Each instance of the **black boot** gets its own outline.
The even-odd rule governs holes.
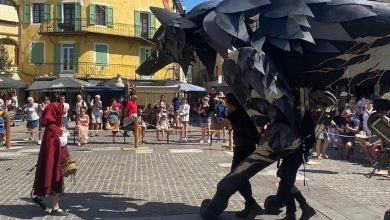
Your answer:
[[[262,210],[262,208],[256,203],[258,202],[254,202],[250,203],[245,203],[245,205],[244,209],[240,211],[235,213],[236,216],[240,218],[251,219],[255,218],[258,214],[261,214]]]
[[[306,203],[300,206],[300,207],[302,211],[302,216],[301,214],[300,220],[308,220],[313,216],[317,213],[316,212],[315,209],[310,206]]]
[[[204,199],[201,205],[200,212],[202,218],[206,220],[216,220],[218,216],[217,214],[210,209],[209,210],[209,205],[211,201],[210,199]]]

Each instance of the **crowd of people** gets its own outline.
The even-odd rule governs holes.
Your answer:
[[[316,158],[321,159],[328,159],[327,151],[328,147],[332,149],[336,149],[340,148],[346,152],[345,158],[349,159],[354,150],[353,146],[359,146],[366,154],[373,166],[377,166],[379,154],[383,145],[382,141],[372,134],[367,124],[367,121],[370,115],[375,112],[373,105],[374,100],[362,97],[359,101],[356,97],[352,96],[351,95],[342,111],[337,111],[333,121],[332,121],[330,126],[328,127],[318,136],[316,144]]]
[[[139,134],[141,135],[140,142],[145,142],[145,133],[148,128],[156,129],[156,135],[157,141],[164,141],[167,137],[167,132],[173,130],[178,134],[178,142],[188,142],[188,133],[190,120],[199,120],[201,127],[201,136],[200,143],[210,143],[211,115],[215,114],[218,121],[222,121],[227,116],[227,112],[224,101],[225,96],[221,91],[217,96],[206,95],[202,96],[197,104],[190,103],[183,92],[178,92],[170,104],[162,93],[159,100],[152,104],[148,104],[144,107],[138,104],[138,99],[137,95],[133,95],[127,100],[122,97],[117,99],[113,98],[108,105],[104,105],[99,94],[90,99],[78,94],[74,104],[67,103],[67,97],[64,95],[59,96],[59,101],[64,106],[63,113],[63,122],[64,128],[69,129],[69,121],[75,120],[75,131],[78,137],[78,147],[88,143],[89,136],[99,136],[101,130],[112,130],[112,142],[115,143],[117,134],[120,130],[124,130],[124,136],[129,136],[128,131],[130,130],[134,131],[134,121],[137,120],[138,124]],[[42,113],[51,102],[49,97],[45,96],[37,103],[33,97],[28,97],[24,110],[27,114],[27,131],[29,135],[29,140],[34,141],[38,138],[38,145],[41,143],[41,133],[42,129],[39,122],[42,117]],[[225,138],[225,133],[223,128],[217,135],[218,139]],[[34,130],[39,128],[38,137]]]

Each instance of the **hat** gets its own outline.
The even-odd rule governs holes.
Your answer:
[[[347,109],[343,111],[341,115],[342,117],[346,117],[352,115],[353,115],[353,114],[350,109]]]
[[[221,98],[225,98],[225,96],[223,92],[219,92],[217,97]]]
[[[131,99],[137,99],[139,98],[135,95],[133,95],[132,94]]]

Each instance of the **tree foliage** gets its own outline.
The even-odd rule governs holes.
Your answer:
[[[6,77],[11,78],[13,75],[12,66],[12,62],[10,58],[7,50],[3,42],[0,39],[0,75]]]

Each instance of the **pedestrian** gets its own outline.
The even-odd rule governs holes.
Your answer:
[[[218,97],[217,95],[218,101],[216,105],[215,109],[217,120],[218,122],[223,121],[224,118],[226,118],[226,111],[225,100],[225,96],[223,92],[219,92]],[[226,136],[225,132],[225,128],[223,128],[216,134],[220,142],[222,138],[224,141]]]
[[[92,129],[96,131],[95,136],[99,136],[98,131],[99,130],[101,130],[102,123],[103,109],[102,103],[100,99],[101,98],[100,95],[96,95],[94,100],[92,101],[91,102],[91,113],[92,125]]]
[[[27,111],[27,124],[26,126],[28,130],[29,135],[29,140],[30,140],[34,141],[35,139],[33,130],[39,126],[39,106],[38,104],[34,102],[34,98],[32,97],[28,97],[28,103],[26,108],[25,109],[26,113]]]
[[[78,146],[81,146],[87,143],[88,138],[89,126],[90,119],[88,115],[85,113],[87,112],[86,107],[81,107],[80,110],[79,114],[77,118],[76,127],[77,125],[78,139]]]
[[[143,111],[144,110],[140,109],[138,111],[138,124],[141,135],[141,143],[146,143],[144,139],[145,137],[147,127],[145,121],[143,119]]]
[[[67,103],[66,102],[66,97],[63,95],[61,95],[60,98],[60,100],[64,107],[63,112],[64,116],[63,114],[63,123],[65,128],[68,129],[69,127],[69,121],[68,114],[70,107],[71,106]]]
[[[106,124],[106,128],[110,130],[112,130],[112,142],[115,143],[115,139],[117,132],[118,134],[120,124],[119,119],[119,112],[120,112],[117,106],[116,100],[112,98],[111,102],[111,106],[108,107],[108,115]]]
[[[164,141],[165,135],[169,126],[168,118],[166,112],[166,110],[163,110],[163,113],[162,113],[158,123],[157,126],[157,140],[160,141]],[[160,140],[160,132],[162,137]]]
[[[33,202],[40,206],[41,208],[46,209],[46,205],[42,199],[50,195],[52,196],[52,209],[50,214],[54,216],[67,216],[69,213],[61,209],[59,204],[60,198],[64,193],[64,181],[61,172],[61,161],[65,160],[69,153],[66,147],[61,146],[60,138],[66,130],[63,125],[63,104],[59,102],[54,102],[47,107],[43,113],[41,124],[42,122],[42,127],[45,127],[42,144],[41,145],[37,162],[32,194],[34,197],[32,198]]]
[[[134,124],[134,120],[137,118],[138,104],[137,105],[138,98],[136,95],[132,95],[130,100],[127,102],[126,111],[126,117],[124,121],[124,123],[125,127],[126,127],[134,132],[135,127],[133,126]],[[127,128],[124,133],[124,136],[129,136],[128,133]]]
[[[50,103],[50,101],[49,97],[45,96],[43,99],[42,103],[39,106],[39,118],[43,119],[42,118],[42,113],[47,107]],[[41,136],[42,130],[41,123],[39,123],[39,126],[38,141],[39,146],[41,143]]]
[[[232,171],[255,150],[259,135],[256,128],[251,120],[244,110],[240,106],[235,98],[232,94],[227,94],[225,99],[226,99],[225,105],[229,113],[228,117],[222,120],[223,121],[218,121],[214,114],[212,114],[212,124],[215,129],[221,129],[228,126],[232,127],[233,131],[234,151],[231,169]],[[244,181],[246,182],[241,183],[239,190],[240,194],[244,197],[245,201],[245,206],[243,210],[236,213],[236,217],[252,219],[257,215],[261,208],[258,204],[254,198],[252,194],[252,189],[249,180]]]
[[[188,103],[186,98],[182,98],[181,100],[181,104],[179,109],[180,121],[182,126],[181,127],[180,137],[179,142],[183,141],[187,142],[187,137],[188,127],[190,116],[190,106]],[[184,139],[181,138],[184,136]]]
[[[87,112],[88,107],[87,103],[83,100],[83,98],[79,93],[76,97],[76,103],[75,108],[76,106],[75,110],[76,114],[76,120],[77,122],[77,117],[79,116],[81,108],[85,108],[86,112]]]
[[[204,96],[201,103],[198,107],[198,113],[200,117],[201,133],[201,138],[200,143],[204,143],[205,139],[206,134],[207,135],[209,136],[209,134],[211,123],[210,113],[212,110],[211,106],[210,108],[209,100],[208,96]],[[209,138],[208,136],[207,142],[210,143],[210,136]]]

